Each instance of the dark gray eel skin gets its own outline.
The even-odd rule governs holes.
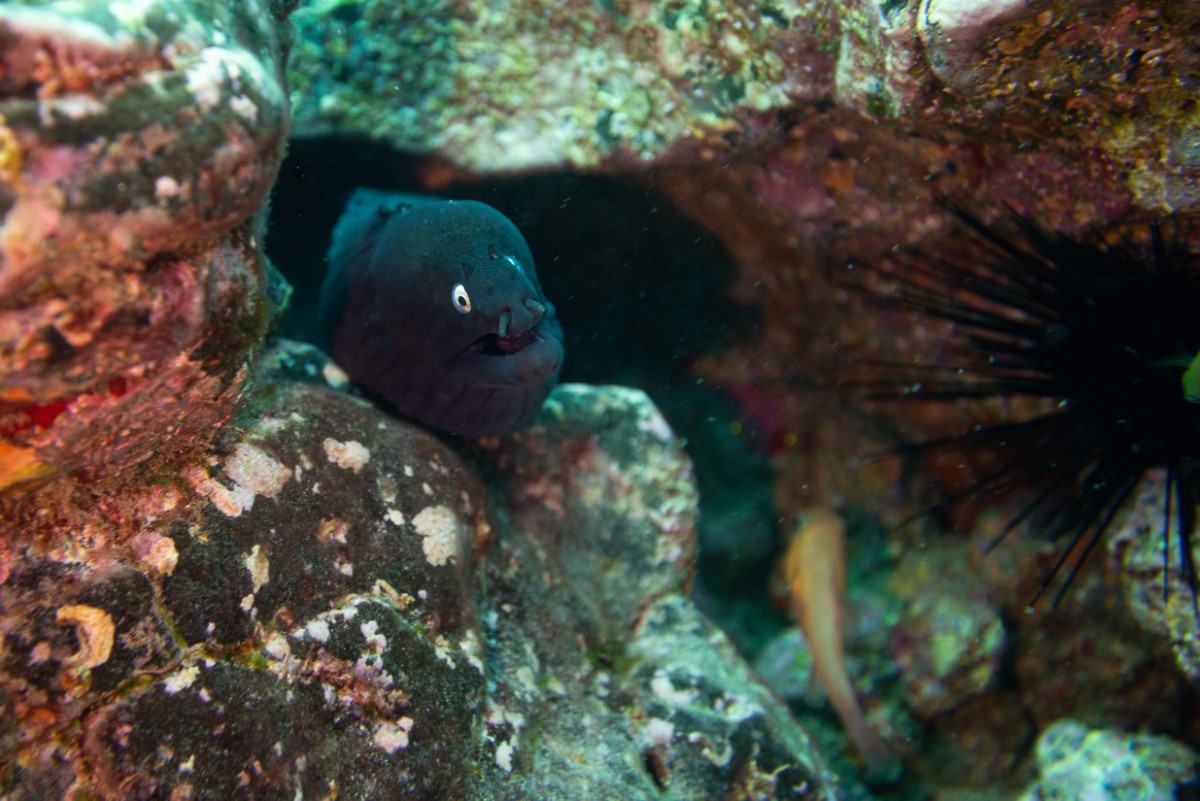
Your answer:
[[[496,435],[528,423],[559,378],[564,358],[563,334],[554,306],[544,297],[528,245],[514,224],[491,206],[474,201],[444,200],[359,188],[335,226],[321,298],[320,319],[332,357],[360,387],[392,407],[395,412],[430,427],[465,436]]]

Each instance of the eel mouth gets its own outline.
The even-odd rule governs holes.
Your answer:
[[[475,354],[485,356],[506,356],[518,353],[539,340],[545,337],[534,329],[519,334],[503,336],[493,333],[482,336],[465,350],[463,354]]]
[[[543,332],[533,329],[520,334],[503,336],[493,333],[482,336],[469,346],[451,362],[450,371],[477,385],[499,387],[529,386],[542,383],[554,378],[562,365],[563,349],[561,342]]]

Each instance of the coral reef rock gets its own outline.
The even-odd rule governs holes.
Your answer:
[[[247,374],[247,353],[260,343],[270,314],[267,268],[258,248],[252,217],[274,180],[290,125],[282,73],[287,47],[267,0],[229,4],[204,0],[151,0],[137,3],[78,2],[4,3],[0,16],[0,208],[5,213],[0,231],[0,488],[37,483],[61,473],[116,472],[158,454],[169,454],[232,414],[232,401]]]
[[[120,521],[96,515],[78,535],[54,524],[5,530],[0,596],[0,795],[21,800],[75,793],[104,798],[367,798],[494,799],[833,798],[832,780],[804,734],[685,595],[694,568],[696,498],[690,462],[657,409],[641,391],[562,385],[528,429],[457,447],[335,389],[345,377],[315,349],[285,341],[265,355],[244,408],[199,461],[179,471],[161,470],[121,500]]]
[[[1140,626],[1169,645],[1183,674],[1192,682],[1200,681],[1200,638],[1194,635],[1198,626],[1193,591],[1185,579],[1185,572],[1179,562],[1182,550],[1178,542],[1179,531],[1170,532],[1170,543],[1163,542],[1167,533],[1163,527],[1166,494],[1162,471],[1158,471],[1140,484],[1134,495],[1134,501],[1120,517],[1108,547],[1119,559],[1123,568],[1121,576],[1126,598],[1133,617]],[[1192,538],[1192,560],[1200,563],[1200,538]]]
[[[903,621],[894,634],[893,649],[903,676],[908,702],[926,716],[947,710],[988,686],[994,679],[1000,664],[1005,638],[1003,627],[996,611],[978,599],[931,595],[918,598],[906,611]]]
[[[1129,734],[1107,729],[1091,729],[1072,720],[1062,720],[1048,728],[1039,738],[1036,749],[1041,776],[1021,797],[1021,801],[1051,801],[1055,799],[1095,799],[1099,801],[1167,801],[1181,797],[1178,791],[1195,780],[1198,758],[1196,753],[1169,738],[1142,734]]]
[[[568,0],[550,5],[534,0],[498,4],[475,0],[313,0],[297,9],[293,97],[299,135],[369,138],[408,152],[431,155],[474,173],[567,167],[638,169],[654,163],[737,165],[743,173],[742,155],[764,149],[760,194],[797,213],[800,225],[813,219],[865,227],[909,219],[928,204],[922,183],[936,179],[944,191],[979,192],[1020,205],[1057,191],[1067,179],[1081,191],[1054,215],[1075,226],[1125,208],[1131,198],[1142,208],[1191,208],[1199,202],[1195,110],[1190,89],[1200,58],[1193,36],[1198,15],[1193,5],[1149,0],[1131,3],[1012,2],[815,0],[676,0]]]
[[[773,126],[762,121],[765,113],[833,97],[851,108],[895,107],[910,83],[902,71],[890,76],[883,64],[906,59],[883,35],[886,24],[874,2],[719,2],[696,0],[666,4],[645,0],[600,3],[582,0],[555,3],[517,2],[498,6],[484,1],[412,0],[315,0],[296,11],[295,87],[297,130],[303,135],[332,133],[384,139],[403,149],[435,153],[472,170],[489,171],[568,165],[639,164],[676,152],[719,147]]]

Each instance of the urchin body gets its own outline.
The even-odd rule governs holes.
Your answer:
[[[1047,230],[1014,214],[1011,226],[993,227],[961,209],[952,208],[967,230],[968,247],[902,257],[875,272],[895,283],[894,292],[882,296],[954,324],[962,340],[962,362],[922,367],[893,365],[869,382],[874,394],[932,401],[995,396],[1026,396],[1051,400],[1053,410],[1019,422],[980,426],[960,435],[922,443],[918,450],[1001,448],[1010,455],[963,493],[975,496],[1023,484],[1035,491],[1000,537],[1028,519],[1052,538],[1068,543],[1037,594],[1041,596],[1079,545],[1082,549],[1055,598],[1056,602],[1147,471],[1165,468],[1167,491],[1164,536],[1168,546],[1173,523],[1180,563],[1195,600],[1196,574],[1192,551],[1200,489],[1200,408],[1194,391],[1200,356],[1200,262],[1181,235],[1165,240],[1156,224],[1150,226],[1145,243],[1110,241],[1096,233],[1082,239]]]

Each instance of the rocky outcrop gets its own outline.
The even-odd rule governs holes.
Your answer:
[[[0,678],[9,760],[0,785],[16,799],[45,797],[45,788],[109,798],[321,798],[335,790],[342,798],[707,798],[752,791],[766,798],[832,798],[832,782],[804,734],[686,597],[695,558],[696,497],[689,461],[665,420],[641,392],[619,388],[559,387],[531,428],[469,446],[448,444],[329,386],[342,384],[340,372],[312,348],[285,343],[267,355],[246,407],[201,459],[176,474],[163,471],[120,497],[120,522],[93,518],[86,538],[51,523],[6,537]]]
[[[188,0],[132,4],[7,4],[0,12],[0,207],[4,214],[0,235],[0,490],[74,473],[113,475],[141,462],[186,448],[233,412],[233,399],[247,376],[248,356],[261,343],[271,311],[270,280],[252,218],[274,180],[290,125],[283,75],[287,39],[267,2],[212,3]]]

